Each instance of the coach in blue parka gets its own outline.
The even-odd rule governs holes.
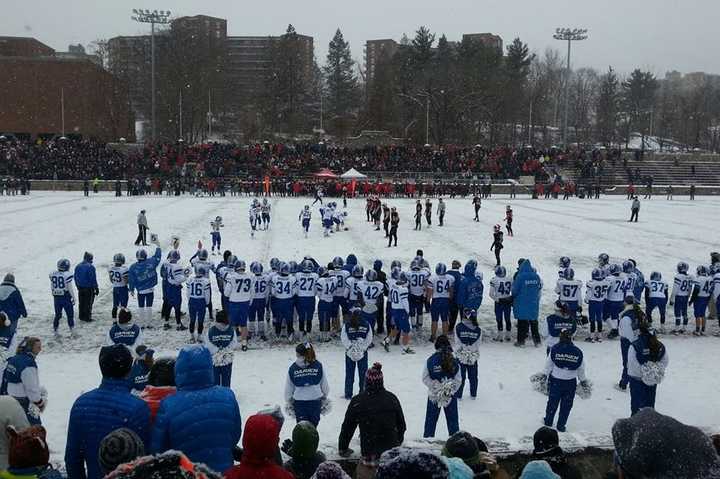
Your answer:
[[[524,345],[530,329],[535,346],[540,346],[540,337],[538,327],[539,304],[543,285],[540,277],[532,266],[530,260],[526,259],[520,265],[512,287],[513,309],[514,316],[517,321],[517,328],[518,334],[515,346],[522,347]]]
[[[175,367],[176,394],[169,396],[161,402],[152,431],[151,452],[160,453],[171,449],[182,451],[191,461],[203,463],[215,471],[224,472],[233,465],[233,449],[241,437],[241,418],[238,404],[234,392],[229,388],[214,385],[213,366],[211,355],[208,349],[199,345],[185,346],[179,353]]]

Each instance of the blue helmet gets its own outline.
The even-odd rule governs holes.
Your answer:
[[[206,249],[202,249],[198,251],[198,259],[202,261],[206,261],[208,259],[209,255],[207,250]]]
[[[399,279],[400,276],[402,272],[400,268],[397,267],[393,268],[392,268],[390,277],[395,280]]]
[[[305,259],[307,260],[302,261],[301,266],[301,268],[302,272],[309,273],[313,271],[314,267],[312,261]]]
[[[296,261],[289,261],[288,264],[290,271],[290,273],[294,273],[293,274],[298,272],[298,265]]]
[[[629,273],[633,272],[635,268],[632,262],[628,260],[627,260],[622,263],[622,268],[623,272],[628,273]]]
[[[370,282],[375,281],[376,281],[377,277],[377,272],[373,269],[369,269],[365,274],[365,279]]]
[[[653,271],[650,276],[650,279],[653,281],[661,281],[662,279],[662,275],[660,272],[654,271]]]
[[[707,276],[708,274],[708,269],[707,267],[703,265],[699,265],[696,269],[696,272],[698,276]]]
[[[208,269],[204,266],[201,265],[196,268],[196,276],[199,277],[206,277],[208,274]]]
[[[284,262],[280,262],[278,266],[278,270],[281,275],[286,275],[290,274],[290,266],[289,264]]]
[[[469,265],[473,270],[477,270],[478,263],[477,262],[475,259],[471,259],[466,263],[466,267]]]
[[[620,271],[621,273],[621,268],[618,264],[612,263],[614,264],[610,265],[609,272],[610,274],[615,275],[619,275]]]
[[[503,266],[497,266],[494,271],[496,276],[502,278],[506,277],[507,272],[505,267]]]
[[[263,270],[263,267],[261,263],[256,261],[253,261],[250,266],[250,269],[253,274],[258,275],[262,274]]]
[[[444,275],[445,274],[447,270],[447,266],[443,263],[438,263],[436,266],[435,270],[436,274],[440,275]]]
[[[687,273],[689,269],[689,265],[685,262],[682,262],[682,261],[677,264],[677,269],[678,273],[682,274],[686,274]]]
[[[564,269],[570,267],[571,261],[571,259],[570,258],[566,256],[562,256],[559,260],[559,266]]]
[[[270,266],[271,270],[276,271],[278,268],[280,261],[278,258],[274,257],[270,259]]]
[[[326,267],[320,266],[317,271],[317,274],[321,277],[326,276],[328,273],[328,271]]]
[[[600,266],[604,266],[608,264],[609,262],[609,255],[605,253],[601,253],[598,257],[598,263]]]
[[[360,265],[355,265],[352,270],[352,275],[353,277],[362,278],[364,273],[364,268]]]
[[[116,266],[120,266],[126,263],[126,259],[123,253],[118,253],[113,256],[113,262]]]
[[[138,249],[136,253],[136,259],[139,261],[145,261],[147,258],[147,254],[146,250],[142,249]]]
[[[591,276],[593,280],[598,281],[602,280],[603,278],[603,271],[598,268],[594,268],[592,271]]]
[[[395,268],[401,269],[401,262],[398,260],[393,260],[391,263],[391,270]]]
[[[177,262],[180,258],[180,254],[177,250],[173,249],[169,252],[168,257],[168,259],[172,262]]]
[[[344,262],[342,258],[339,256],[335,256],[332,261],[333,265],[336,269],[344,266]]]
[[[573,280],[574,278],[574,271],[572,268],[568,267],[563,270],[563,275],[565,279],[569,280]]]
[[[407,284],[408,282],[408,278],[406,273],[404,272],[399,272],[398,278],[396,279],[396,283],[400,285]]]
[[[235,264],[234,266],[236,271],[245,272],[246,270],[246,262],[243,260],[238,260]]]
[[[60,259],[57,263],[57,267],[58,271],[64,272],[69,271],[70,267],[70,261],[67,259]]]

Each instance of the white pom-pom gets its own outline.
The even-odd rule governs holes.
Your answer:
[[[641,369],[642,379],[643,383],[649,386],[654,386],[661,383],[664,379],[665,369],[663,365],[660,362],[648,361],[641,365]]]
[[[548,379],[546,374],[542,373],[538,373],[530,376],[530,381],[532,385],[533,390],[537,391],[544,395],[548,395]]]
[[[442,381],[435,381],[434,386],[430,389],[429,399],[439,407],[443,408],[450,404],[459,386],[459,384],[454,379],[444,378]]]
[[[352,361],[357,362],[361,360],[365,355],[365,351],[361,345],[360,341],[353,341],[348,349],[346,353],[347,355]]]
[[[576,393],[581,399],[585,400],[591,398],[593,389],[593,384],[589,379],[580,383],[576,389]]]
[[[321,400],[321,415],[325,415],[329,414],[332,410],[332,401],[328,398],[326,397]]]
[[[476,349],[471,349],[460,347],[454,354],[457,359],[463,364],[468,365],[472,365],[476,363],[479,357],[479,351]]]

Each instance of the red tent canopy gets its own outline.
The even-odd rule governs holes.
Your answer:
[[[330,170],[326,168],[321,169],[321,170],[314,174],[315,177],[322,178],[337,178],[337,175],[335,174]]]

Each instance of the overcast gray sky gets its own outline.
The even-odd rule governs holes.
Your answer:
[[[491,32],[500,35],[507,45],[516,35],[529,44],[531,50],[541,53],[548,47],[565,48],[551,37],[556,26],[588,28],[589,39],[574,46],[573,67],[590,66],[605,70],[609,64],[622,73],[637,67],[648,69],[661,76],[668,70],[720,72],[720,53],[718,49],[719,0],[371,0],[349,2],[341,0],[205,0],[201,2],[184,0],[3,0],[0,18],[0,35],[32,36],[58,50],[65,50],[70,43],[87,44],[95,39],[143,33],[146,26],[130,21],[131,8],[170,9],[174,16],[204,14],[227,18],[229,35],[265,35],[282,33],[289,22],[301,33],[314,36],[317,60],[323,64],[327,46],[336,28],[340,27],[351,46],[354,58],[362,61],[364,40],[378,38],[392,38],[399,40],[404,31],[411,37],[418,26],[425,25],[438,34],[445,33],[449,40],[460,40],[462,33]]]

